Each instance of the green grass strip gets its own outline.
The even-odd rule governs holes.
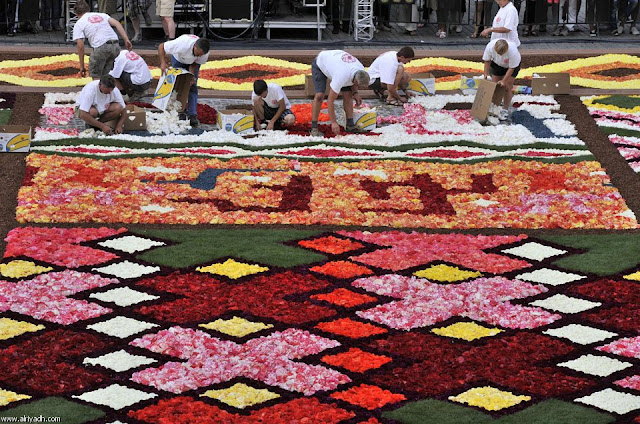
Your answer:
[[[582,254],[576,254],[556,260],[553,264],[566,269],[586,273],[591,273],[603,276],[619,273],[636,267],[640,262],[640,237],[636,234],[580,234],[582,235],[556,236],[538,236],[538,238],[565,246],[587,251]]]
[[[175,245],[164,247],[159,247],[137,256],[142,260],[159,265],[167,266],[175,268],[184,268],[196,265],[208,265],[221,258],[230,256],[246,262],[288,268],[326,260],[326,256],[301,247],[289,246],[282,244],[289,241],[305,239],[319,234],[323,231],[287,229],[216,229],[212,230],[137,230],[132,232],[141,236],[169,240]]]
[[[620,108],[631,109],[640,106],[640,97],[634,97],[619,95],[613,95],[592,102],[595,104],[599,104],[615,106]]]
[[[599,128],[607,135],[615,135],[629,137],[635,137],[640,138],[640,131],[636,131],[622,128],[610,127],[603,127],[605,126]]]
[[[81,424],[95,420],[104,416],[106,414],[99,409],[88,406],[78,403],[69,401],[60,397],[48,397],[29,403],[24,403],[19,406],[0,412],[0,417],[18,417],[18,419],[24,416],[41,418],[39,417],[43,415],[43,421],[32,421],[35,422],[56,422],[66,424]],[[54,418],[54,416],[61,419],[58,421],[47,421],[48,418]],[[12,421],[15,422],[30,422],[28,421]]]
[[[12,113],[12,110],[0,110],[0,125],[6,125],[9,121],[11,117]]]

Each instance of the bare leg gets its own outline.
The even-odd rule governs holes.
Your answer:
[[[283,127],[288,127],[292,126],[295,122],[295,116],[294,114],[290,114],[286,116],[285,117],[283,121]]]
[[[342,92],[343,98],[343,105],[345,113],[346,118],[349,119],[353,119],[353,95],[351,91],[344,91]]]
[[[315,94],[312,106],[312,121],[317,123],[318,119],[323,99],[324,99],[324,93],[315,93]]]
[[[102,122],[107,122],[113,120],[117,120],[122,116],[123,107],[118,103],[111,103],[109,107],[102,115],[99,119]]]
[[[261,123],[264,119],[264,99],[261,97],[256,97],[253,101],[254,126],[254,129],[259,130],[261,127]]]

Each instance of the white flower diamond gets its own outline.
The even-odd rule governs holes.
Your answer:
[[[131,235],[127,235],[119,238],[104,241],[97,243],[101,246],[123,251],[129,253],[133,253],[150,249],[150,248],[165,245],[165,243]]]
[[[538,270],[516,276],[517,279],[533,282],[546,284],[555,286],[565,284],[574,281],[582,279],[586,277],[580,275],[544,268]]]
[[[571,324],[560,328],[546,330],[543,333],[553,336],[569,339],[572,342],[585,345],[598,342],[618,335],[615,333],[578,324]]]
[[[147,212],[152,212],[167,213],[172,211],[176,209],[175,208],[168,206],[164,206],[156,204],[149,204],[151,205],[146,205],[141,207],[141,210]]]
[[[558,311],[562,313],[577,313],[600,306],[602,303],[584,300],[566,296],[561,294],[555,295],[544,299],[535,301],[530,303],[532,305],[542,307],[546,309]]]
[[[162,166],[153,167],[149,166],[141,166],[137,168],[137,169],[143,172],[156,173],[162,173],[177,174],[181,171],[180,170],[179,168],[169,168]]]
[[[576,402],[580,402],[589,405],[594,406],[607,411],[621,414],[625,414],[640,408],[640,396],[619,392],[608,388],[584,397],[575,399]]]
[[[89,392],[84,393],[78,396],[72,396],[75,398],[100,405],[104,405],[112,408],[118,410],[128,406],[132,405],[141,401],[157,397],[156,394],[144,392],[139,390],[116,384],[114,384],[104,388]]]
[[[627,362],[621,361],[604,356],[599,356],[588,354],[576,359],[558,364],[558,365],[588,374],[604,377],[616,372],[632,366],[632,364]]]
[[[501,252],[510,254],[528,259],[540,261],[550,257],[560,255],[566,253],[566,250],[561,250],[535,242],[529,242],[520,246],[503,250]]]
[[[99,332],[112,336],[121,338],[125,338],[157,326],[156,324],[140,321],[126,317],[118,316],[106,321],[88,325],[87,328]]]
[[[91,294],[90,297],[106,302],[111,302],[124,307],[145,301],[157,299],[160,297],[133,290],[127,287],[118,287],[104,292]]]
[[[109,353],[96,358],[85,358],[83,362],[84,364],[99,365],[113,370],[117,372],[121,372],[143,365],[150,364],[156,362],[154,359],[145,357],[146,356],[132,355],[124,350],[120,350],[115,352]]]
[[[472,202],[473,203],[477,205],[482,207],[486,207],[492,205],[497,204],[500,202],[481,199],[479,199]]]
[[[94,268],[91,270],[102,273],[115,276],[119,278],[133,278],[159,271],[161,269],[156,266],[147,266],[127,261],[121,262],[98,268]]]

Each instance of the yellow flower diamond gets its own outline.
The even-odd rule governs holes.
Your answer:
[[[249,334],[260,331],[264,329],[273,328],[273,325],[249,321],[243,318],[234,316],[233,318],[226,320],[219,319],[215,321],[205,324],[200,324],[199,326],[204,328],[218,331],[225,334],[237,337],[243,337]]]
[[[223,263],[212,264],[206,267],[198,267],[196,271],[221,275],[234,279],[261,272],[268,271],[269,268],[238,262],[232,259],[229,259]]]
[[[481,272],[473,271],[466,271],[449,265],[439,264],[423,270],[415,272],[414,275],[423,278],[436,281],[451,282],[459,281],[482,276]]]
[[[39,266],[34,263],[30,261],[18,260],[14,260],[4,264],[0,264],[0,273],[3,277],[14,278],[18,278],[27,277],[35,274],[39,274],[50,271],[54,268],[48,267]]]
[[[18,394],[14,392],[1,389],[0,390],[0,406],[4,406],[10,404],[8,403],[14,402],[20,400],[29,399],[32,397],[27,395]]]
[[[469,405],[483,408],[490,411],[495,411],[510,407],[520,403],[523,401],[530,401],[532,397],[526,396],[517,396],[512,393],[500,390],[496,388],[487,386],[481,387],[473,388],[456,396],[450,396],[449,400],[461,403],[465,403]]]
[[[640,281],[640,271],[624,276],[624,278],[629,280]]]
[[[244,409],[245,407],[265,402],[279,397],[281,396],[266,389],[256,389],[242,383],[238,383],[226,389],[216,390],[209,390],[200,396],[204,396],[213,398],[239,409]]]
[[[488,328],[477,324],[473,322],[459,322],[448,326],[434,329],[431,331],[438,335],[448,337],[456,338],[470,341],[499,334],[504,331],[497,328]]]
[[[42,325],[36,325],[26,322],[18,321],[7,318],[0,318],[0,340],[5,340],[22,334],[28,332],[35,332],[46,328]]]

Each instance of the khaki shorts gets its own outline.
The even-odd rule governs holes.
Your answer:
[[[120,47],[117,40],[111,41],[110,41],[94,49],[89,59],[89,73],[92,78],[99,78],[109,73],[113,69],[114,61],[120,53]]]
[[[174,17],[174,12],[175,0],[156,0],[156,15],[163,17]]]

